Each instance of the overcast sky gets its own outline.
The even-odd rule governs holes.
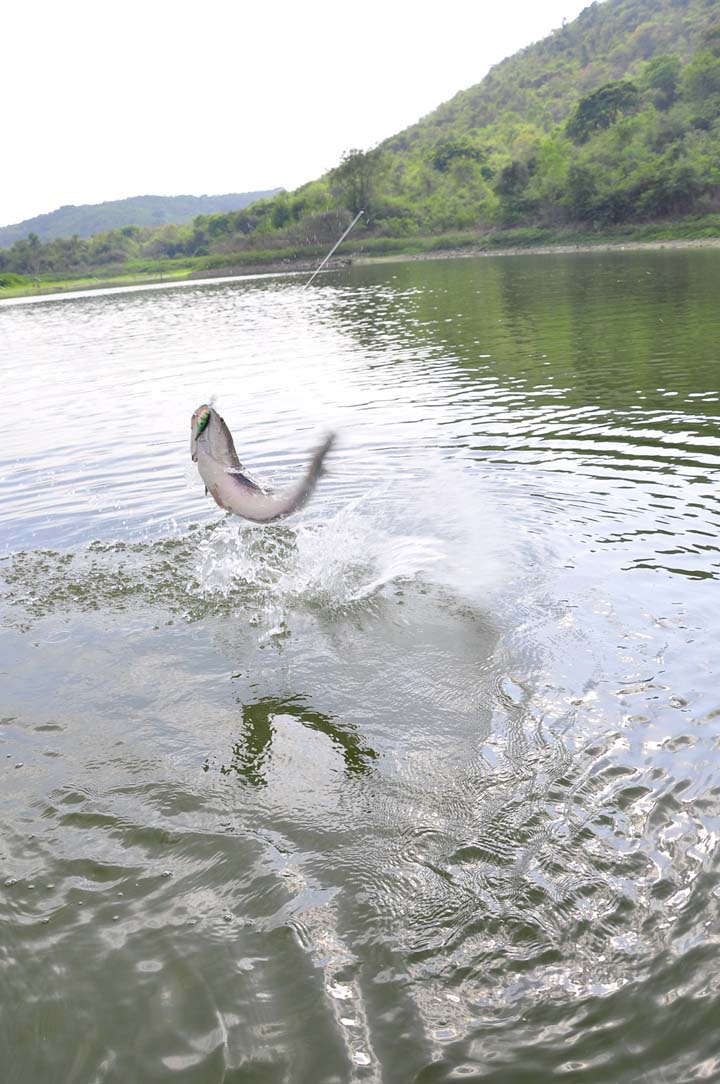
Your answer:
[[[335,166],[345,149],[371,146],[419,119],[458,91],[479,82],[493,64],[577,16],[590,0],[433,0],[425,5],[411,0],[315,0],[254,3],[247,0],[122,0],[121,4],[82,0],[37,0],[20,4],[5,0],[0,35],[3,100],[0,136],[4,153],[0,182],[0,225],[17,222],[65,204],[92,203],[142,194],[213,194],[278,187],[293,188]]]

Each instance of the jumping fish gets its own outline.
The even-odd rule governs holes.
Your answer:
[[[223,419],[211,405],[203,404],[193,414],[191,422],[191,457],[196,462],[206,490],[220,507],[234,514],[256,522],[266,523],[289,515],[303,506],[311,495],[322,471],[323,462],[335,439],[334,434],[329,434],[313,454],[304,476],[294,485],[276,494],[262,486],[243,469],[236,452],[231,432]]]

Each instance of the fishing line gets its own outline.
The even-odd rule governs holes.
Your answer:
[[[308,281],[304,284],[303,289],[307,288],[312,282],[316,276],[329,260],[342,242],[348,235],[365,211],[361,209],[321,263],[312,274]]]

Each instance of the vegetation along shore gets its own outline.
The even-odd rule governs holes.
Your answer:
[[[459,243],[456,237],[447,245],[444,238],[422,238],[426,245],[406,245],[392,251],[372,250],[354,251],[351,256],[333,259],[326,266],[326,270],[333,271],[345,266],[413,260],[529,255],[546,255],[572,252],[631,251],[662,249],[720,248],[720,226],[710,235],[671,236],[671,229],[666,229],[667,236],[661,239],[630,235],[620,236],[609,234],[571,241],[562,235],[549,231],[546,237],[536,239],[535,243],[523,243],[510,236],[495,235],[490,239],[467,238],[466,243]],[[21,276],[0,273],[0,299],[18,297],[47,295],[65,292],[232,277],[274,274],[311,273],[317,265],[303,257],[290,255],[263,263],[237,261],[236,265],[199,270],[186,266],[172,268],[164,264],[160,270],[136,274],[113,274],[79,278],[47,276],[31,279]]]

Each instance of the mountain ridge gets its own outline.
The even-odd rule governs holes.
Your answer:
[[[281,188],[266,190],[198,196],[184,194],[165,196],[147,194],[116,200],[108,200],[93,204],[68,204],[25,220],[0,227],[0,248],[8,248],[16,241],[27,238],[30,233],[35,233],[42,242],[75,236],[85,239],[102,232],[128,226],[158,226],[171,224],[184,225],[198,215],[218,213],[240,210],[258,199],[271,198],[281,192]]]

